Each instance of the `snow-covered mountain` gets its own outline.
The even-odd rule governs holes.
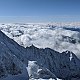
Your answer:
[[[34,25],[34,23],[30,24],[32,23],[28,24],[21,24],[15,23],[17,24],[1,24],[0,26],[0,30],[4,32],[6,35],[14,40],[19,44],[22,46],[26,47],[32,45],[33,43],[36,47],[40,48],[44,48],[48,47],[57,51],[62,52],[67,50],[71,51],[76,54],[79,59],[80,57],[80,23],[54,23],[46,24],[42,23],[42,24],[35,23]]]
[[[2,77],[2,80],[3,80],[4,77],[7,77],[11,75],[16,75],[24,73],[23,72],[24,66],[22,60],[26,59],[25,58],[23,54],[22,55],[23,51],[22,53],[22,47],[21,47],[15,42],[9,38],[3,33],[0,31],[0,80]],[[27,74],[26,77],[27,79]]]
[[[69,51],[66,51],[61,53],[56,51],[49,48],[44,48],[46,49],[40,48],[38,48],[33,45],[29,47],[24,48],[24,47],[21,46],[13,40],[8,37],[2,32],[0,30],[0,80],[2,79],[3,80],[28,80],[28,78],[31,79],[39,79],[43,78],[44,79],[48,79],[53,78],[51,79],[57,80],[57,78],[60,78],[66,80],[64,79],[69,80],[71,80],[73,78],[80,79],[80,61],[76,56],[75,54]]]

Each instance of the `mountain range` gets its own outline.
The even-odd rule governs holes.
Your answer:
[[[77,80],[80,79],[80,59],[78,58],[77,57],[73,52],[66,50],[68,51],[65,51],[61,52],[61,53],[55,50],[48,48],[47,47],[43,49],[44,48],[38,48],[36,47],[32,44],[31,46],[25,47],[24,47],[20,45],[12,39],[7,36],[1,31],[0,32],[0,80],[29,80],[29,79],[31,80],[42,79],[40,78],[45,79],[49,79],[51,78],[55,80],[61,79],[66,80],[75,80],[73,79]]]

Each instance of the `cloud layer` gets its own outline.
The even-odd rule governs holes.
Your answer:
[[[60,52],[67,50],[74,52],[79,58],[80,56],[80,35],[79,31],[72,31],[71,29],[69,30],[70,29],[67,30],[63,27],[65,26],[67,28],[75,28],[73,29],[79,28],[80,24],[80,23],[70,23],[64,24],[55,23],[51,24],[1,24],[0,26],[0,30],[1,30],[8,36],[13,39],[19,44],[25,47],[29,46],[33,44],[37,47],[42,48],[48,47]]]

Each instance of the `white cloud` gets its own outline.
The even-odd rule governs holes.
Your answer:
[[[66,25],[68,27],[73,27],[73,24],[75,28],[75,26],[79,27],[80,23],[76,24],[72,23],[62,24],[63,25],[59,24],[55,23],[56,24],[52,24],[58,27],[51,29],[51,26],[46,24],[23,24],[25,25],[21,24],[10,24],[0,25],[0,29],[7,35],[11,38],[13,39],[21,45],[25,47],[30,46],[32,44],[33,44],[38,47],[40,48],[44,48],[47,47],[51,48],[60,52],[67,50],[69,50],[73,52],[79,57],[80,57],[80,43],[77,42],[74,44],[70,42],[69,41],[68,37],[65,41],[63,37],[63,36],[67,36],[71,38],[78,40],[76,41],[80,40],[79,35],[80,37],[80,33],[76,31],[72,31],[63,29],[63,27],[60,27],[64,25],[64,26]]]

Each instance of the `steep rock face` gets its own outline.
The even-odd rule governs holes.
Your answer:
[[[28,61],[36,61],[37,63],[37,65],[39,65],[45,69],[41,69],[43,70],[39,72],[41,73],[42,72],[46,72],[44,73],[48,72],[47,69],[57,77],[62,79],[66,79],[67,80],[73,78],[80,78],[80,61],[72,52],[68,51],[67,51],[60,53],[56,51],[49,48],[41,49],[40,47],[40,49],[36,47],[33,45],[29,47],[23,48],[25,47],[22,47],[16,43],[16,42],[9,38],[4,34],[0,31],[0,78],[3,77],[5,77],[10,74],[13,75],[17,75],[21,73],[22,73],[23,69],[23,65],[27,65],[25,66],[28,67]],[[51,77],[50,74],[49,76]],[[40,75],[41,77],[41,74]]]
[[[9,38],[4,34],[0,31],[0,78],[3,77],[5,77],[9,75],[9,74],[13,75],[17,75],[22,73],[23,65],[23,63],[21,61],[23,57],[21,55],[22,53],[20,51],[21,47],[19,47],[19,45],[15,42]]]
[[[68,78],[70,79],[72,77],[80,77],[80,61],[72,52],[68,51],[67,51],[60,53],[51,49],[47,48],[43,49],[39,49],[32,45],[32,46],[26,48],[26,52],[28,53],[26,53],[28,60],[30,60],[37,61],[38,65],[42,65],[43,67],[48,69],[58,77],[61,78],[65,79]]]

